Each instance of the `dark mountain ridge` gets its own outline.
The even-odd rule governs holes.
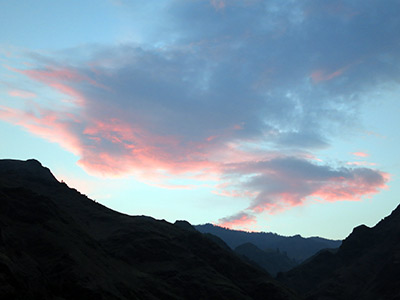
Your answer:
[[[219,237],[233,249],[245,243],[250,243],[256,246],[262,250],[268,249],[269,251],[279,249],[280,252],[286,253],[289,258],[301,262],[305,260],[321,250],[327,248],[337,248],[341,245],[341,241],[336,240],[332,240],[316,237],[305,238],[298,235],[288,237],[279,235],[274,233],[258,232],[248,232],[237,230],[233,230],[209,224],[195,226],[196,229],[203,233],[210,233]]]
[[[400,299],[400,205],[390,215],[382,220],[375,226],[371,228],[361,225],[353,229],[352,233],[345,239],[339,249],[335,251],[322,251],[301,265],[284,274],[279,274],[278,279],[282,282],[295,289],[306,299],[312,300],[317,299],[331,300],[335,299],[360,299],[371,300],[382,299],[389,300]]]
[[[227,299],[298,299],[294,294],[275,281],[266,273],[242,261],[232,251],[225,249],[222,241],[218,244],[206,236],[192,229],[184,222],[170,223],[143,216],[130,216],[115,212],[90,199],[56,180],[49,170],[36,161],[0,160],[0,299]]]

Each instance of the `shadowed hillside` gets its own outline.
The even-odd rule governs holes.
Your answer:
[[[193,230],[185,223],[179,222],[175,225],[143,216],[134,217],[115,212],[91,200],[63,183],[59,183],[48,170],[35,160],[22,161],[0,160],[0,299],[297,299],[292,293],[275,281],[266,273],[242,261],[220,241],[217,243],[205,235]]]
[[[336,251],[322,251],[303,264],[284,274],[278,276],[279,280],[297,290],[308,300],[320,300],[360,299],[371,300],[382,299],[389,300],[400,299],[400,205],[391,214],[372,228],[362,225],[356,227],[353,231],[343,242],[340,248]]]
[[[235,248],[235,252],[240,255],[254,262],[259,266],[269,272],[272,276],[276,276],[277,272],[283,272],[288,271],[297,265],[297,264],[294,260],[289,258],[286,253],[282,253],[278,250],[262,250],[258,248],[258,247],[251,243],[245,243]]]

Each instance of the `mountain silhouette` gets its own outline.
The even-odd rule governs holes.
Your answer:
[[[243,256],[253,262],[267,271],[274,277],[278,272],[284,272],[290,270],[298,264],[294,260],[289,258],[286,253],[279,252],[279,249],[275,250],[262,250],[258,248],[258,247],[251,243],[245,243],[235,248],[235,252],[240,255]]]
[[[243,261],[219,239],[196,232],[187,222],[179,221],[174,224],[144,216],[129,216],[109,209],[55,179],[51,172],[37,161],[0,160],[0,299],[198,299],[298,299],[292,292],[284,287],[265,272]]]
[[[258,232],[248,232],[237,230],[233,230],[209,224],[195,226],[196,229],[204,233],[210,233],[219,237],[233,249],[245,243],[250,243],[262,250],[265,250],[269,252],[278,250],[283,253],[286,253],[289,258],[297,262],[301,262],[315,254],[319,251],[326,248],[337,248],[341,245],[341,241],[335,240],[331,240],[318,237],[303,238],[299,235],[288,237],[279,235],[274,233]]]
[[[357,226],[343,242],[339,249],[322,251],[301,265],[286,273],[277,275],[279,280],[298,291],[305,299],[312,300],[322,299],[327,300],[356,299],[375,300],[380,299],[391,300],[400,299],[400,205],[390,215],[382,220],[374,227],[370,228],[364,225]]]

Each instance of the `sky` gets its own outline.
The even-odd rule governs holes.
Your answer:
[[[351,0],[285,0],[148,0],[26,1],[0,1],[0,158],[25,159],[35,158],[51,170],[57,178],[110,208],[130,215],[147,215],[172,222],[184,219],[193,224],[211,223],[240,230],[274,232],[284,235],[320,236],[333,239],[343,239],[359,224],[373,226],[399,205],[400,185],[400,133],[400,34],[400,1]]]

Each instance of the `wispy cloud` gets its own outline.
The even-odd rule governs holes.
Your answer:
[[[347,165],[362,166],[376,166],[376,163],[374,163],[363,161],[357,161],[353,162],[347,162]]]
[[[369,155],[368,153],[359,151],[360,152],[353,152],[352,154],[357,157],[361,157],[364,158],[369,156]]]
[[[8,94],[13,97],[23,98],[24,99],[35,98],[38,96],[35,93],[27,91],[21,90],[11,90],[7,92],[9,93]]]
[[[322,81],[325,81],[333,79],[336,77],[341,76],[344,71],[344,69],[340,69],[330,73],[329,73],[323,70],[317,70],[312,72],[311,77],[312,78],[314,82],[318,83]]]
[[[82,155],[82,144],[77,134],[81,126],[81,122],[76,115],[67,112],[61,113],[42,108],[36,105],[32,105],[27,111],[6,107],[0,106],[0,119],[23,127],[32,133],[52,142],[58,143],[67,150],[77,155]]]

